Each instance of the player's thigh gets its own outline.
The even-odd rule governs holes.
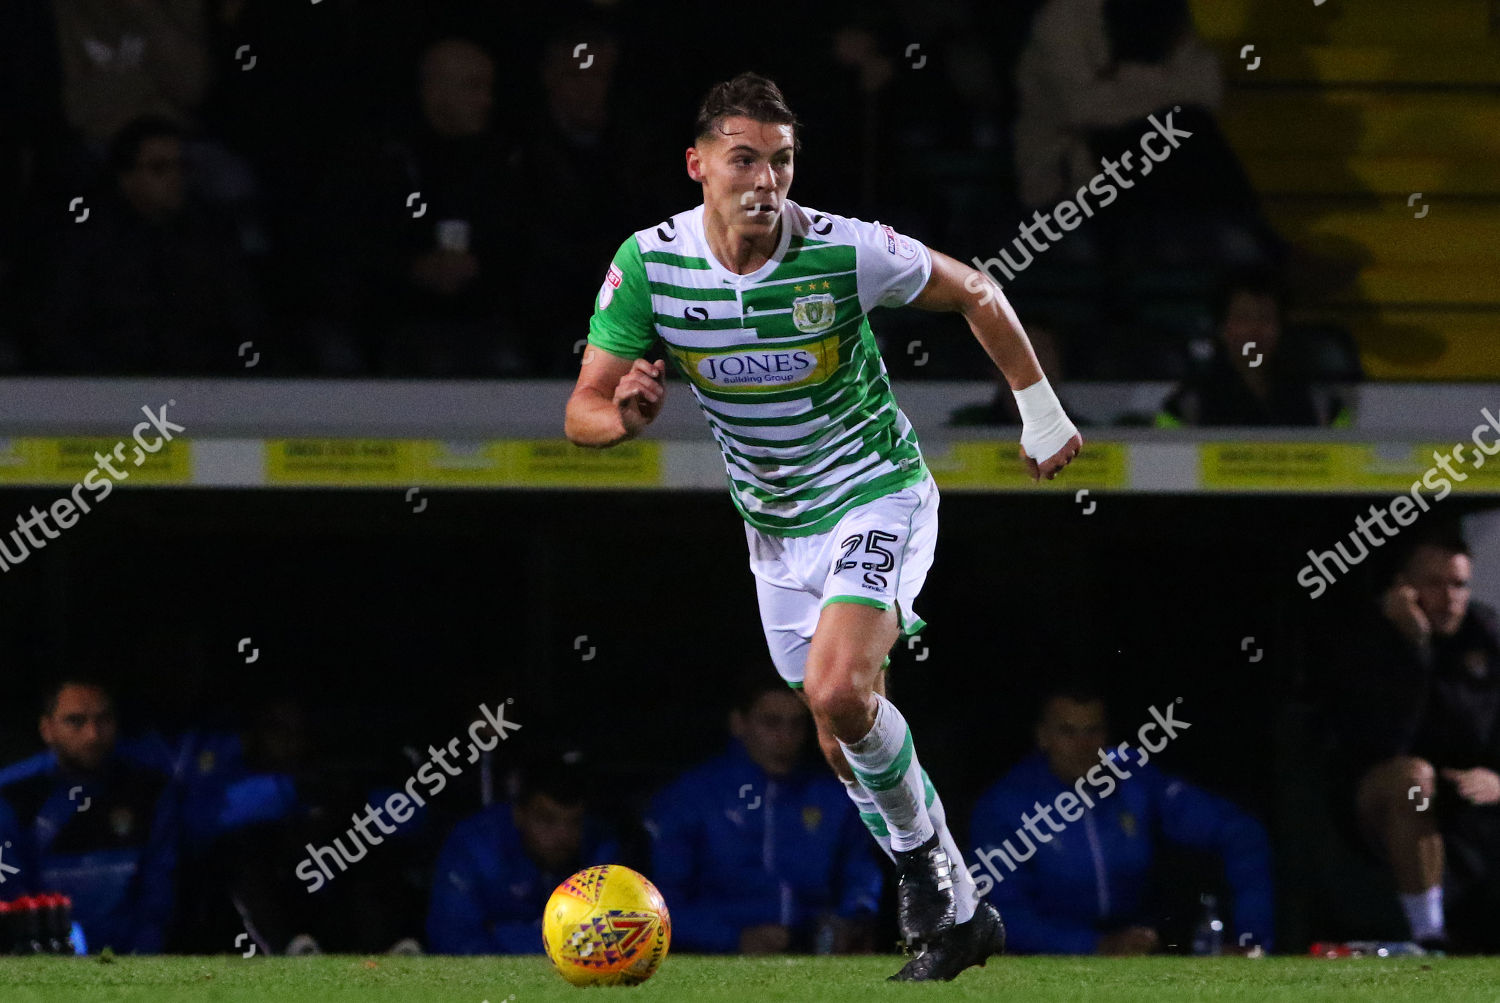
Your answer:
[[[807,686],[826,689],[851,689],[861,694],[874,691],[887,655],[900,633],[898,614],[894,608],[882,608],[855,602],[831,602],[823,607],[812,640],[806,664]]]

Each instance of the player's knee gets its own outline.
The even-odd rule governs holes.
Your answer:
[[[821,664],[807,664],[807,678],[802,685],[802,691],[807,697],[807,706],[823,727],[841,735],[841,724],[848,718],[863,714],[869,694],[862,694],[855,682],[855,676],[835,661]]]
[[[863,693],[848,683],[830,687],[813,699],[813,713],[820,721],[824,721],[835,737],[845,742],[854,742],[864,737],[874,725],[874,694]]]

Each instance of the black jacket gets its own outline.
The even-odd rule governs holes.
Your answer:
[[[1376,609],[1351,637],[1334,715],[1340,750],[1346,766],[1357,775],[1386,758],[1401,755],[1421,756],[1438,769],[1484,767],[1500,772],[1500,632],[1494,608],[1473,602],[1455,636],[1433,639],[1423,647],[1412,644]]]

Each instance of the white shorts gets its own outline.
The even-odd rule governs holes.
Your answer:
[[[807,655],[823,606],[836,601],[858,602],[882,609],[897,608],[903,635],[915,634],[926,625],[913,608],[933,561],[937,532],[938,490],[930,475],[917,483],[850,509],[831,530],[815,535],[786,537],[769,534],[745,524],[750,567],[755,577],[763,628],[774,664],[782,678],[795,689],[802,686]]]

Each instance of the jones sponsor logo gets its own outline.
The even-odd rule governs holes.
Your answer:
[[[818,359],[813,352],[805,348],[780,351],[748,352],[722,356],[708,356],[698,361],[697,370],[704,379],[718,386],[750,385],[757,386],[785,385],[797,382],[817,365]]]
[[[725,351],[705,351],[676,347],[672,351],[682,369],[698,387],[711,390],[752,393],[773,391],[820,384],[836,371],[839,361],[839,339],[836,334],[815,342],[796,345],[756,347],[746,346]]]

